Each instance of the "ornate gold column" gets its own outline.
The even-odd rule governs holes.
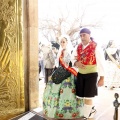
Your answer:
[[[8,118],[13,117],[11,116],[17,115],[25,111],[24,96],[24,80],[23,53],[22,46],[23,42],[22,37],[22,25],[21,20],[22,18],[21,13],[22,15],[21,6],[21,0],[0,0],[0,120],[8,120]]]
[[[38,11],[37,3],[38,5],[38,0],[0,0],[0,120],[7,120],[12,117],[20,114],[31,109],[35,108],[39,106],[39,90],[38,69],[38,13],[37,15]]]

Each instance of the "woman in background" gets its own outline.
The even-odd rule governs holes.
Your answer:
[[[54,54],[52,50],[52,46],[50,42],[46,43],[42,48],[43,54],[43,61],[45,72],[45,81],[46,85],[48,81],[48,77],[51,75],[55,65],[55,61]]]
[[[105,50],[105,54],[106,66],[106,71],[105,84],[104,82],[105,87],[109,88],[107,89],[120,88],[120,74],[119,61],[120,63],[119,58],[120,60],[119,55],[119,51],[116,45],[114,40],[110,40]]]

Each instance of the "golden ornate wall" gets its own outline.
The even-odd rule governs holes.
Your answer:
[[[22,7],[21,1],[23,0],[0,0],[0,120],[8,120],[8,118],[9,118],[24,112],[25,111],[24,96],[24,77],[23,75],[24,71],[23,66],[22,41],[22,26],[21,22],[22,18],[22,12],[21,5]]]

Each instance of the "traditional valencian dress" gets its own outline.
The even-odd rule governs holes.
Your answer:
[[[72,119],[79,118],[83,116],[83,110],[82,112],[83,104],[83,99],[77,99],[76,96],[75,84],[74,79],[76,75],[77,77],[77,72],[73,69],[70,67],[68,67],[67,70],[69,70],[71,72],[71,76],[64,80],[63,81],[62,83],[58,84],[53,83],[52,79],[49,80],[46,87],[44,91],[43,98],[43,111],[46,116],[50,118],[68,119]],[[65,67],[64,62],[63,64],[62,60],[64,56],[61,55],[59,60],[61,65],[64,67]]]
[[[111,55],[116,62],[118,62],[118,66],[119,64],[118,59],[119,55],[117,58],[117,51],[118,53],[117,48],[114,48],[110,47],[106,49],[106,51],[108,54],[106,56],[106,72],[105,83],[105,87],[109,88],[107,89],[120,88],[120,68],[110,59],[109,55]]]

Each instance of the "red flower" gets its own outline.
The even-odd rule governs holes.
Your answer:
[[[56,115],[58,116],[59,115],[57,111]]]
[[[76,113],[74,113],[73,112],[72,117],[76,117]]]
[[[59,114],[59,118],[60,116],[62,119],[63,115],[64,114]]]
[[[63,93],[63,89],[60,89],[60,93]]]
[[[77,91],[74,89],[72,89],[72,93],[75,93]]]

